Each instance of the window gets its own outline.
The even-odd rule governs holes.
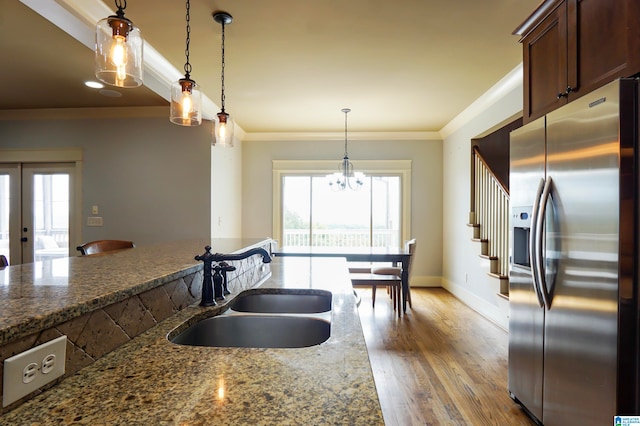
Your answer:
[[[325,176],[290,176],[284,175],[282,181],[282,225],[283,233],[281,242],[283,246],[323,246],[340,247],[399,246],[400,239],[400,176],[366,176],[363,187],[358,191],[347,190],[336,192],[329,186]]]
[[[410,189],[410,161],[383,161],[370,162],[368,169],[360,169],[367,175],[363,187],[358,191],[335,191],[328,185],[326,174],[333,170],[334,161],[324,170],[318,170],[320,162],[306,162],[274,161],[274,234],[282,246],[381,247],[387,246],[399,247],[409,234]],[[406,167],[398,169],[398,163]]]

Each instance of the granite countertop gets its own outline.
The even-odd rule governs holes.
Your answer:
[[[306,348],[286,349],[216,348],[181,346],[169,342],[166,336],[193,318],[217,313],[225,309],[232,296],[222,305],[209,308],[191,306],[169,318],[55,386],[0,417],[0,425],[27,424],[31,425],[68,424],[112,425],[238,425],[249,424],[264,425],[335,424],[368,425],[384,424],[356,305],[344,259],[319,258],[275,258],[271,266],[272,276],[259,288],[306,288],[330,290],[334,296],[331,318],[331,337],[322,344]]]
[[[41,261],[0,269],[0,299],[2,306],[0,313],[0,346],[18,338],[68,320],[194,272],[202,267],[202,263],[195,260],[193,256],[204,253],[204,245],[212,245],[212,252],[231,253],[265,243],[269,238],[257,239],[208,239],[183,241],[138,247],[104,255],[73,257]]]

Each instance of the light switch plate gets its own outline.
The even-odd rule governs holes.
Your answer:
[[[65,374],[66,348],[67,340],[66,336],[62,336],[4,360],[3,387],[3,408],[61,376]]]
[[[103,218],[101,217],[91,216],[93,217],[87,217],[87,226],[94,227],[99,227],[103,226]]]

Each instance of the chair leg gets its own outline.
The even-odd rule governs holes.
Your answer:
[[[375,307],[376,291],[376,285],[374,284],[372,284],[372,307]]]
[[[398,296],[396,297],[397,303],[397,307],[398,317],[401,317],[402,313],[402,302],[403,300],[401,283],[395,287],[396,295]]]
[[[390,299],[391,297],[392,305],[395,312],[396,309],[396,298],[395,285],[388,285],[387,287],[390,294]]]

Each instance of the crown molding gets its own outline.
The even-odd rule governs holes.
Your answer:
[[[344,132],[270,132],[258,133],[247,133],[243,141],[316,141],[339,140],[344,140]],[[439,132],[349,132],[348,137],[349,141],[359,140],[374,141],[388,141],[392,140],[399,141],[441,140]]]

